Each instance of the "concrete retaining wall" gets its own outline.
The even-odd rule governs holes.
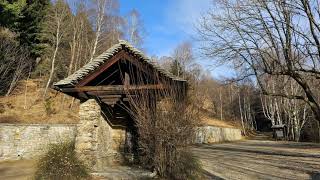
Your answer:
[[[0,160],[9,160],[26,159],[30,159],[38,156],[43,154],[48,146],[48,144],[52,144],[69,140],[74,140],[76,135],[76,125],[64,124],[0,124]]]
[[[200,127],[198,128],[196,133],[195,142],[196,144],[207,143],[214,143],[219,142],[234,141],[241,140],[242,138],[241,131],[240,129],[232,128],[225,128],[210,126],[203,126],[205,127]]]

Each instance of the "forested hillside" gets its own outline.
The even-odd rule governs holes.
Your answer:
[[[218,5],[228,16],[227,20],[210,11],[203,17],[198,26],[198,41],[192,42],[182,42],[172,50],[170,55],[161,58],[151,54],[153,60],[175,75],[188,80],[190,99],[196,106],[201,113],[203,121],[210,124],[225,126],[231,125],[241,127],[243,134],[247,135],[256,130],[270,130],[272,125],[283,124],[288,125],[288,136],[290,140],[298,140],[319,141],[319,122],[317,106],[319,101],[319,62],[317,61],[319,54],[315,45],[319,31],[318,24],[314,24],[311,17],[305,19],[311,19],[308,31],[290,31],[294,36],[304,40],[298,41],[286,36],[287,30],[276,29],[263,17],[255,17],[260,21],[267,24],[257,31],[252,23],[249,27],[237,26],[237,22],[245,21],[238,14],[246,11],[242,9],[237,9],[235,4],[226,4],[222,3]],[[77,122],[78,101],[70,97],[58,93],[50,88],[53,83],[70,75],[123,38],[136,47],[143,50],[144,40],[148,27],[144,27],[143,21],[140,16],[138,10],[133,9],[124,15],[119,12],[121,5],[117,0],[52,1],[48,0],[15,0],[13,1],[0,1],[0,96],[0,114],[2,122]],[[211,64],[219,64],[228,63],[237,73],[237,77],[229,79],[214,79],[209,71],[200,65],[203,57],[218,61]],[[251,5],[257,10],[268,12],[268,8],[280,11],[284,15],[279,15],[279,22],[273,22],[280,27],[285,27],[286,12],[277,9],[277,4],[266,6]],[[260,43],[259,36],[272,38]],[[267,48],[262,46],[267,42],[274,42]],[[298,9],[304,13],[309,12],[308,7],[303,5],[307,10]],[[200,41],[200,53],[204,56],[199,56],[197,46]],[[252,43],[247,44],[248,37],[252,38]],[[282,31],[268,37],[276,30]],[[231,9],[235,14],[226,13]],[[267,17],[272,19],[273,12]],[[289,53],[285,47],[290,47]],[[294,61],[294,65],[287,64]],[[317,12],[313,10],[308,14]],[[304,42],[303,46],[298,42]]]
[[[77,101],[68,97],[60,95],[50,89],[53,82],[68,76],[87,63],[102,52],[106,50],[120,39],[126,39],[139,48],[142,43],[142,35],[143,27],[140,23],[139,13],[133,9],[124,16],[120,16],[119,11],[119,2],[115,0],[81,1],[75,1],[70,4],[63,0],[54,1],[46,0],[38,0],[34,1],[24,0],[19,0],[15,1],[4,1],[0,2],[0,59],[0,95],[4,96],[1,101],[1,111],[4,116],[1,120],[7,122],[13,121],[38,122],[70,122],[69,118],[77,119],[73,116],[64,118],[50,117],[54,114],[63,114],[61,112],[65,106],[69,107],[69,114],[76,114],[76,112],[72,112],[72,107],[77,107]],[[25,116],[21,114],[30,114]],[[59,96],[63,98],[55,98]]]
[[[143,44],[144,28],[138,11],[134,9],[122,17],[119,13],[120,3],[114,0],[81,1],[70,4],[63,0],[53,1],[25,1],[5,1],[0,4],[2,10],[0,20],[1,56],[0,73],[1,83],[0,92],[2,96],[1,101],[2,122],[31,122],[36,123],[77,122],[77,113],[78,101],[69,97],[60,94],[50,89],[52,83],[71,74],[121,39],[125,39],[135,46],[141,48]],[[236,113],[230,114],[227,109],[229,105],[225,105],[221,98],[228,95],[223,94],[225,87],[211,78],[209,72],[205,72],[195,61],[192,44],[188,42],[182,42],[179,46],[172,50],[172,57],[153,58],[175,75],[188,79],[191,83],[191,93],[196,93],[193,100],[199,102],[199,108],[204,111],[203,118],[206,123],[222,126],[231,126],[217,119],[237,120]],[[213,97],[213,91],[219,92],[221,97]],[[215,89],[221,86],[219,90]]]

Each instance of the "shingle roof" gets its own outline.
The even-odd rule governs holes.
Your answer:
[[[66,86],[74,86],[80,81],[107,61],[115,55],[120,51],[124,49],[126,49],[140,60],[150,65],[161,74],[168,78],[169,78],[175,81],[187,81],[185,80],[175,76],[171,73],[162,68],[156,63],[152,61],[149,57],[145,56],[142,52],[131,45],[127,42],[121,39],[118,43],[114,45],[106,51],[81,68],[71,75],[62,80],[61,80],[56,83],[54,83],[54,86],[59,86],[57,87]]]

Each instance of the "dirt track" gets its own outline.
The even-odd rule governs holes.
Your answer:
[[[307,179],[316,179],[320,180],[320,144],[305,143],[265,141],[259,140],[247,140],[245,141],[220,144],[202,145],[192,148],[195,154],[200,157],[208,179],[238,179],[248,180],[255,179],[280,179],[296,179],[300,180]],[[0,179],[31,179],[34,170],[33,168],[34,162],[32,161],[16,161],[14,162],[4,162],[0,163]]]
[[[245,180],[256,179],[268,179],[272,180],[279,179],[300,179],[298,180],[307,179],[320,179],[320,144],[287,142],[275,141],[247,140],[245,141],[230,143],[205,145],[201,145],[193,148],[195,154],[200,157],[207,176],[210,179],[241,179]]]

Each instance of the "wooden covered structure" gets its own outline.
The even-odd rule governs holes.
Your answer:
[[[80,153],[83,161],[87,162],[88,166],[96,171],[99,171],[115,162],[123,162],[124,157],[133,157],[137,147],[136,140],[137,131],[134,119],[134,115],[130,110],[134,109],[134,102],[147,103],[151,113],[156,108],[156,102],[164,97],[170,96],[179,100],[183,99],[186,94],[187,88],[186,81],[175,76],[159,66],[140,51],[124,41],[119,42],[68,77],[54,84],[54,89],[79,99],[81,103],[80,105],[79,114],[80,121],[77,128],[77,135],[75,144],[76,152]]]
[[[143,91],[154,91],[168,89],[173,89],[180,96],[185,96],[187,86],[186,81],[175,76],[159,66],[140,51],[135,48],[125,41],[121,41],[115,45],[68,77],[54,84],[54,89],[74,97],[83,101],[94,98],[108,105],[113,106],[119,103],[128,101],[129,96],[137,96],[136,92]]]

